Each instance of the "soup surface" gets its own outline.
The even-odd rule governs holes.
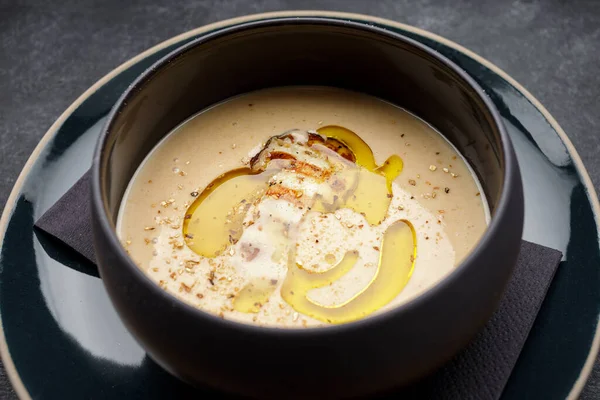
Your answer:
[[[398,305],[414,298],[449,274],[477,243],[487,226],[489,213],[478,183],[469,166],[448,141],[426,123],[401,108],[363,94],[322,87],[289,87],[264,90],[236,97],[197,114],[174,130],[149,154],[132,179],[121,206],[117,230],[123,244],[137,265],[159,286],[185,302],[223,318],[269,326],[296,327],[343,323],[353,321]]]

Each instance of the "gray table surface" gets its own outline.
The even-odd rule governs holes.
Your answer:
[[[257,0],[253,1],[215,0],[149,0],[106,0],[54,0],[40,1],[0,0],[0,210],[4,206],[14,182],[28,157],[49,126],[82,92],[115,67],[140,52],[172,36],[211,22],[257,12],[300,9],[321,9],[365,13],[406,23],[440,34],[473,50],[502,68],[534,94],[558,121],[574,142],[597,188],[600,183],[600,158],[596,156],[600,148],[600,116],[597,97],[600,92],[600,0],[523,0],[509,1],[487,0],[388,0]],[[600,399],[600,365],[598,361],[581,399]],[[0,399],[16,399],[4,373],[0,369]]]

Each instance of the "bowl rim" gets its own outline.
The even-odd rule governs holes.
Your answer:
[[[512,144],[498,111],[491,100],[473,78],[453,62],[433,49],[406,36],[367,23],[332,18],[284,16],[246,22],[204,34],[174,50],[150,66],[131,83],[115,103],[109,113],[100,133],[94,152],[91,170],[91,205],[96,214],[92,221],[102,232],[117,258],[131,270],[139,283],[145,285],[165,302],[172,301],[188,315],[211,324],[220,325],[222,329],[239,330],[247,334],[253,333],[278,337],[304,337],[334,335],[353,330],[370,329],[412,308],[417,308],[455,281],[474,260],[483,248],[490,246],[494,232],[498,229],[500,222],[508,212],[508,205],[513,188],[509,181],[519,175],[518,164],[513,152]],[[115,119],[137,93],[138,89],[154,78],[156,74],[175,59],[196,47],[216,39],[247,30],[262,27],[290,26],[288,25],[313,25],[347,27],[380,35],[416,48],[440,62],[459,76],[482,101],[498,131],[502,150],[502,160],[504,167],[499,199],[486,230],[475,246],[459,264],[450,273],[424,292],[404,303],[384,312],[346,323],[306,328],[293,328],[273,326],[262,326],[225,319],[189,304],[162,289],[155,283],[139,268],[128,254],[118,238],[114,225],[109,219],[102,188],[100,163],[106,150],[107,141],[112,131]],[[100,275],[102,276],[102,268],[99,264]]]

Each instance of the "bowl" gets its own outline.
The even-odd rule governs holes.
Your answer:
[[[111,111],[99,141],[93,161],[92,199],[94,241],[101,277],[113,304],[127,328],[158,364],[174,375],[191,384],[254,397],[273,398],[325,398],[367,395],[411,383],[436,369],[463,348],[494,312],[515,264],[520,246],[523,223],[523,196],[520,174],[513,149],[496,109],[478,85],[457,66],[433,50],[410,39],[370,25],[317,18],[278,18],[244,24],[207,34],[169,54],[142,74],[126,91]],[[115,230],[118,210],[128,184],[145,156],[172,129],[197,112],[233,96],[260,89],[288,85],[331,86],[366,93],[405,108],[437,128],[465,156],[478,177],[491,209],[491,222],[478,244],[453,272],[428,291],[400,307],[351,323],[310,329],[285,329],[254,326],[225,320],[184,303],[157,286],[134,263],[120,243]]]

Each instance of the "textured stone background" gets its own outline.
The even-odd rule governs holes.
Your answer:
[[[215,0],[130,0],[54,0],[38,1],[0,0],[0,209],[2,209],[19,172],[37,143],[51,124],[80,94],[109,71],[136,54],[170,37],[210,22],[257,12],[300,9],[321,9],[363,13],[396,20],[440,34],[473,50],[502,68],[532,92],[550,111],[569,135],[580,153],[597,188],[600,183],[600,158],[595,155],[600,149],[600,108],[596,100],[600,90],[600,0],[540,0],[524,1],[472,0],[321,0],[259,0],[255,1]],[[582,399],[600,399],[600,368],[598,363]],[[0,370],[0,399],[16,399],[4,374]]]

